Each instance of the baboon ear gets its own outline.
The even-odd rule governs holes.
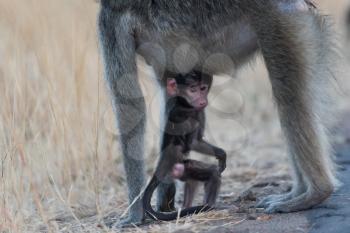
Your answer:
[[[176,96],[177,94],[177,84],[175,79],[174,78],[170,78],[168,79],[167,80],[167,94],[170,96]]]

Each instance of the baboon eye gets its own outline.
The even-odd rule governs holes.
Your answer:
[[[202,91],[206,91],[208,88],[208,86],[206,85],[202,86],[201,86],[200,90]]]

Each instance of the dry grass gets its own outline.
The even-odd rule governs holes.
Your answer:
[[[0,172],[0,232],[31,232],[46,231],[50,232],[109,231],[97,227],[98,219],[113,210],[120,214],[127,208],[125,186],[121,159],[114,129],[113,114],[105,90],[97,47],[95,22],[98,6],[93,0],[0,0]],[[274,160],[280,161],[284,147],[266,76],[265,70],[260,66],[254,71],[247,69],[239,74],[239,79],[219,78],[211,96],[211,104],[221,111],[230,111],[233,117],[228,119],[216,114],[213,108],[209,110],[209,121],[207,137],[229,151],[230,170],[224,173],[222,193],[232,196],[259,177],[265,176],[266,169],[277,175],[284,175],[288,171],[285,163],[275,165]],[[227,224],[239,223],[242,219],[237,219],[223,210],[213,213],[202,215],[172,223],[150,226],[147,230],[151,232],[169,232],[186,229],[207,229],[211,222],[227,219]],[[148,93],[148,104],[152,106],[149,128],[154,128],[157,124],[156,104],[152,101],[154,85],[144,85],[145,93]],[[154,161],[154,142],[157,137],[156,131],[150,130],[147,151],[147,161]],[[339,5],[330,5],[330,1],[322,1],[322,7],[333,11],[341,9],[345,1],[339,1]],[[140,66],[142,76],[153,76],[145,66]],[[223,90],[228,86],[236,91],[229,93]],[[149,162],[149,171],[152,171],[153,162]],[[64,223],[52,220],[59,217]],[[146,229],[135,229],[142,232]]]

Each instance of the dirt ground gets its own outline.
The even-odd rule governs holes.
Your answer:
[[[128,206],[124,173],[113,113],[103,80],[101,61],[98,50],[96,27],[96,15],[99,7],[94,0],[0,0],[0,200],[0,232],[112,232],[101,224],[108,215],[123,216]],[[116,231],[129,232],[229,232],[242,233],[259,232],[263,233],[316,232],[344,232],[330,230],[324,227],[340,225],[346,227],[349,194],[347,185],[331,198],[325,208],[314,211],[280,215],[266,215],[250,206],[258,199],[270,193],[289,191],[291,184],[285,146],[265,69],[262,60],[258,57],[256,62],[241,69],[236,78],[216,77],[209,99],[208,120],[206,135],[207,140],[224,148],[228,153],[228,164],[222,178],[222,185],[217,210],[167,223],[153,222],[144,225]],[[332,139],[343,167],[340,175],[346,185],[348,159],[346,146],[350,138],[349,111],[350,82],[349,77],[349,58],[344,58],[337,69],[335,89],[338,95],[336,103],[332,107],[329,126],[332,130]],[[140,81],[147,99],[149,111],[146,151],[147,173],[151,175],[157,158],[158,120],[158,104],[152,70],[139,60]],[[350,50],[344,39],[344,14],[349,3],[345,0],[316,0],[322,12],[331,16],[335,23],[336,32],[334,36],[339,38],[340,53]],[[195,202],[200,202],[204,194],[200,191]],[[340,203],[344,206],[338,209],[331,207]],[[196,158],[203,159],[201,155],[192,154]],[[181,200],[181,183],[178,199]],[[244,199],[236,199],[243,194]]]

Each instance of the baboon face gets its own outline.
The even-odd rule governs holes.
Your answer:
[[[193,72],[185,75],[178,75],[174,78],[167,78],[167,94],[172,97],[179,97],[185,101],[187,105],[199,111],[204,109],[208,104],[208,95],[212,80],[211,76],[197,72]]]

